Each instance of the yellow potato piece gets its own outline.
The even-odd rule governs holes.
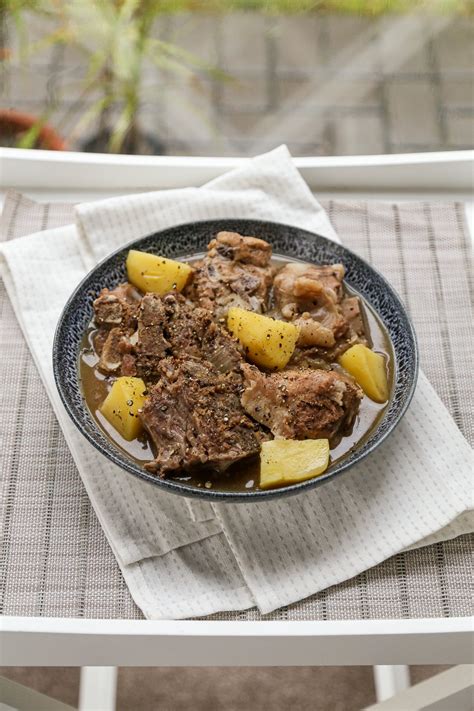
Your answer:
[[[141,378],[131,377],[119,377],[114,383],[102,405],[100,411],[109,422],[119,433],[125,439],[130,441],[136,438],[142,430],[142,425],[138,415],[138,410],[144,405],[146,387],[144,382]]]
[[[329,443],[327,439],[303,440],[276,439],[262,443],[260,458],[261,463],[260,476],[260,488],[264,489],[297,483],[320,475],[327,469],[329,462]]]
[[[298,336],[298,328],[294,324],[278,320],[236,307],[231,307],[228,312],[227,319],[227,326],[232,335],[237,338],[245,349],[246,356],[253,362],[268,369],[281,369],[287,364],[293,353]]]
[[[144,292],[152,292],[161,295],[173,290],[180,292],[186,284],[193,269],[187,264],[155,255],[135,250],[130,250],[127,257],[126,264],[128,279],[132,284]]]
[[[361,344],[356,344],[347,350],[339,359],[339,363],[346,371],[352,375],[364,391],[366,395],[376,402],[383,403],[387,401],[389,394],[386,365],[384,356],[375,352]]]

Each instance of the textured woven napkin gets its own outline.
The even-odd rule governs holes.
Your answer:
[[[472,529],[470,516],[469,448],[429,384],[422,375],[413,404],[399,428],[378,451],[348,475],[313,492],[281,502],[245,505],[192,505],[193,521],[186,502],[136,481],[103,459],[75,430],[63,412],[52,382],[50,355],[53,330],[64,301],[88,267],[121,244],[133,238],[181,222],[214,217],[257,217],[292,223],[336,239],[333,229],[294,167],[285,149],[278,149],[209,184],[205,188],[153,193],[78,206],[79,237],[75,227],[50,230],[3,245],[3,268],[7,289],[92,501],[137,604],[148,617],[182,617],[207,614],[224,609],[241,609],[257,604],[263,613],[294,601],[358,573],[409,546],[451,538]],[[31,273],[48,274],[46,282],[31,289]]]

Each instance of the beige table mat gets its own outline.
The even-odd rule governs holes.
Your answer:
[[[0,610],[3,614],[100,617],[141,617],[129,594],[85,492],[26,347],[2,286],[0,293],[0,393],[2,448],[0,582]],[[323,203],[344,244],[369,260],[387,276],[407,304],[414,319],[420,343],[423,368],[466,437],[472,442],[472,383],[468,376],[471,364],[467,328],[471,321],[469,314],[469,251],[462,204],[336,202]],[[400,555],[343,584],[329,589],[295,605],[265,616],[269,619],[323,619],[452,616],[471,614],[472,579],[470,565],[473,536],[464,537]],[[1,223],[4,240],[73,221],[70,205],[39,205],[17,194]],[[219,613],[214,619],[258,619],[260,614],[252,610],[239,613]]]

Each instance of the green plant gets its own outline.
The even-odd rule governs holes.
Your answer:
[[[87,69],[82,96],[100,88],[101,96],[81,118],[77,130],[82,131],[97,118],[99,131],[108,135],[108,149],[112,152],[135,151],[141,134],[138,118],[140,105],[148,91],[143,83],[144,69],[146,65],[158,71],[178,73],[187,76],[198,73],[223,79],[224,74],[178,46],[158,39],[152,35],[156,19],[170,8],[171,2],[152,0],[102,0],[98,3],[87,0],[62,0],[56,3],[56,15],[60,21],[60,28],[55,37],[55,42],[73,43],[82,50],[87,58]],[[112,110],[119,113],[111,119]]]
[[[139,123],[139,107],[149,91],[144,85],[143,80],[145,66],[160,72],[173,72],[190,77],[198,74],[219,79],[227,79],[225,74],[177,45],[153,37],[155,22],[159,16],[170,12],[176,4],[170,0],[52,0],[2,0],[8,4],[6,10],[14,21],[15,30],[23,35],[21,57],[25,62],[38,50],[51,45],[74,45],[83,54],[86,71],[78,97],[56,126],[60,131],[68,119],[81,115],[73,128],[74,134],[80,135],[95,122],[97,129],[110,152],[137,152],[142,135]],[[28,44],[23,13],[27,10],[48,20],[52,25],[39,40]],[[39,129],[55,110],[53,105],[39,118],[38,125],[22,137],[22,147],[33,147]],[[84,111],[82,107],[87,98],[98,93],[99,97]]]
[[[27,13],[37,12],[40,6],[40,0],[0,0],[0,61],[2,65],[8,63],[21,62],[29,53]],[[32,148],[36,145],[47,118],[46,113],[39,118],[37,122],[18,136],[15,143],[16,147],[25,148]],[[7,44],[6,38],[10,31],[15,31],[18,41],[18,53],[15,58]]]
[[[24,18],[25,11],[34,11],[37,6],[37,0],[0,0],[0,60],[2,64],[11,60],[12,56],[6,42],[6,38],[8,33],[8,24],[14,29],[19,41],[20,53],[24,52],[27,45],[27,41],[26,24]]]
[[[73,45],[82,52],[86,69],[76,99],[55,123],[60,132],[67,126],[71,135],[80,136],[94,125],[104,147],[113,152],[136,152],[143,134],[139,123],[140,107],[150,96],[150,90],[143,81],[145,67],[160,72],[172,72],[193,78],[200,75],[222,80],[230,77],[178,46],[155,37],[153,31],[160,16],[189,10],[223,12],[248,10],[267,13],[340,12],[376,15],[388,12],[409,12],[417,8],[436,12],[469,13],[472,0],[208,0],[203,3],[196,0],[0,0],[0,20],[3,27],[8,22],[20,39],[18,56],[12,59],[5,44],[0,49],[1,60],[27,63],[37,51],[52,45]],[[52,118],[57,107],[52,99],[38,118],[38,123],[19,139],[21,147],[34,147],[41,127]],[[29,12],[50,22],[39,40],[28,42]]]
[[[325,12],[355,14],[374,16],[390,13],[412,12],[416,10],[422,10],[435,13],[439,12],[472,15],[474,8],[472,0],[211,0],[212,9],[222,11],[260,11],[272,14],[295,14],[314,11]],[[194,4],[191,0],[177,0],[182,9],[191,9]]]

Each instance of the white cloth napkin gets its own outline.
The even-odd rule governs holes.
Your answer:
[[[412,405],[397,429],[378,450],[344,476],[313,491],[289,499],[255,504],[213,505],[186,501],[137,480],[105,460],[76,430],[63,409],[53,381],[51,351],[54,329],[68,295],[93,264],[127,241],[179,223],[212,218],[241,217],[267,219],[293,224],[338,240],[328,219],[297,171],[285,146],[256,158],[201,188],[153,192],[78,205],[77,224],[31,235],[0,245],[0,266],[11,301],[89,495],[135,601],[148,618],[180,618],[210,614],[222,610],[239,610],[257,605],[263,614],[351,577],[405,549],[447,539],[474,530],[470,448],[426,378],[421,374]],[[32,274],[37,275],[32,289]]]

